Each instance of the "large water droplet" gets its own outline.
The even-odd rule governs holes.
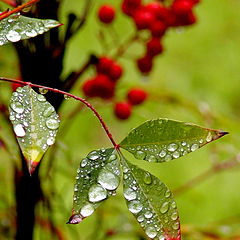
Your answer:
[[[16,135],[16,136],[20,137],[24,137],[26,134],[26,133],[22,125],[23,124],[18,124],[14,126],[14,131]]]
[[[108,190],[113,190],[117,189],[117,188],[119,184],[119,177],[109,171],[105,170],[102,170],[99,175],[98,178],[98,183],[100,183],[102,187],[103,187]]]
[[[207,143],[208,142],[212,141],[212,136],[211,132],[209,132],[206,138]]]
[[[138,222],[143,222],[144,220],[144,216],[143,215],[139,215],[137,219]]]
[[[43,88],[39,88],[39,92],[43,95],[47,93],[49,91],[47,89]]]
[[[177,151],[178,145],[174,143],[172,143],[170,144],[169,145],[167,149],[169,150],[167,151],[174,152],[176,149]]]
[[[147,184],[151,184],[152,182],[152,178],[150,174],[151,173],[145,173],[144,178],[144,183]]]
[[[167,151],[163,150],[159,153],[159,155],[161,158],[165,157],[167,153],[165,152]]]
[[[153,227],[149,227],[146,229],[146,233],[149,238],[155,238],[157,236],[157,232],[155,228]]]
[[[47,140],[47,145],[51,146],[52,145],[55,143],[55,138],[53,137],[49,137]]]
[[[128,204],[129,211],[135,214],[139,213],[142,209],[143,208],[140,202],[136,200],[132,201]]]
[[[54,130],[58,129],[59,125],[59,122],[55,119],[49,119],[47,120],[46,121],[46,125],[49,129]]]
[[[161,207],[160,210],[162,214],[163,212],[163,214],[167,212],[169,208],[169,202],[164,202]]]
[[[89,158],[87,159],[93,160],[97,160],[99,157],[99,155],[97,151],[93,151],[89,153],[87,157]]]
[[[136,151],[135,156],[137,159],[142,160],[146,157],[146,153],[142,151]]]
[[[177,212],[173,212],[171,216],[171,218],[174,222],[178,217],[178,213]]]
[[[105,189],[100,185],[94,185],[89,189],[88,198],[89,196],[89,201],[94,202],[98,202],[106,198],[107,196],[107,190]]]
[[[54,111],[54,107],[52,106],[46,106],[48,107],[44,110],[43,115],[45,117],[49,117]]]
[[[173,223],[172,227],[174,230],[178,230],[180,226],[179,223],[180,222],[177,222]]]
[[[87,159],[83,159],[81,162],[81,167],[83,168],[87,165],[88,161]]]
[[[24,112],[24,108],[22,104],[19,102],[14,102],[10,105],[12,109],[16,112],[20,114]]]
[[[33,29],[28,29],[30,30],[26,30],[25,33],[27,37],[33,37],[37,36],[37,32]]]
[[[37,97],[38,101],[43,102],[47,101],[46,100],[46,99],[42,94],[38,94]]]
[[[173,158],[179,158],[180,157],[180,153],[177,151],[176,151],[172,154]]]
[[[191,151],[194,151],[198,149],[199,147],[200,146],[196,143],[191,146]]]
[[[148,211],[143,215],[148,219],[152,218],[153,214],[152,212]]]
[[[80,214],[84,217],[88,217],[89,216],[94,212],[94,208],[92,204],[88,204],[84,206],[83,206],[80,211]]]
[[[6,38],[10,41],[12,42],[16,42],[20,40],[21,40],[21,35],[17,32],[13,30],[11,30],[6,34]]]
[[[130,188],[128,188],[124,190],[124,195],[125,199],[129,200],[127,201],[135,200],[137,196],[136,192],[132,189]]]

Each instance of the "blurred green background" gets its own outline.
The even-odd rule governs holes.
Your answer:
[[[118,86],[117,100],[124,99],[127,89],[132,86],[143,86],[149,93],[149,100],[143,105],[135,108],[132,117],[126,121],[119,121],[114,117],[111,103],[98,100],[90,100],[103,117],[118,142],[134,127],[146,120],[162,117],[195,123],[207,127],[229,131],[230,135],[178,160],[160,164],[133,161],[161,179],[171,190],[175,191],[184,236],[185,240],[216,239],[240,239],[240,174],[239,170],[240,124],[240,15],[240,0],[203,0],[195,9],[198,20],[193,26],[170,30],[164,38],[165,52],[156,59],[154,69],[148,77],[143,77],[137,71],[133,59],[141,55],[143,50],[140,45],[135,45],[130,48],[126,57],[121,58],[120,61],[126,71]],[[123,197],[119,194],[107,201],[91,216],[78,225],[65,225],[71,213],[73,189],[77,167],[80,161],[90,150],[111,146],[98,122],[89,110],[84,109],[71,120],[67,117],[79,104],[72,100],[65,100],[60,112],[62,123],[56,145],[48,152],[43,160],[40,173],[44,190],[49,193],[53,208],[50,213],[40,204],[37,209],[39,216],[45,217],[50,214],[60,231],[66,239],[130,239],[147,239],[131,214],[127,210]],[[102,30],[110,41],[111,34],[115,32],[120,43],[133,33],[133,23],[119,11],[114,25],[106,28],[96,20],[96,11],[101,4],[110,3],[119,9],[120,1],[109,0],[103,1],[97,0],[85,26],[69,43],[65,60],[64,75],[81,66],[86,60],[90,53],[101,54],[113,53],[116,48],[116,43],[111,45],[112,51],[106,51],[100,43],[98,31]],[[17,146],[9,132],[9,126],[1,117],[0,137],[13,146],[13,159],[1,147],[0,152],[0,193],[0,235],[5,236],[4,230],[9,234],[7,239],[11,239],[11,231],[15,232],[11,221],[15,213],[14,209],[13,162],[18,162]],[[0,66],[1,76],[10,77],[19,77],[19,72],[17,59],[14,49],[11,45],[1,47],[0,58]],[[66,21],[65,14],[71,11],[81,14],[83,7],[83,1],[64,1],[61,11],[62,23]],[[35,239],[52,239],[48,228],[39,223],[35,230]],[[9,100],[10,87],[5,83],[0,83],[1,102]],[[79,80],[73,93],[82,96],[80,88],[83,81],[95,73],[90,69]],[[213,165],[227,163],[223,169],[209,172]],[[50,175],[43,169],[53,162]],[[192,183],[193,186],[181,188],[185,183]]]

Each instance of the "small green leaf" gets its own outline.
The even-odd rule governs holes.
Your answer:
[[[180,232],[180,225],[179,218],[176,206],[176,203],[172,197],[172,194],[165,184],[160,181],[159,179],[148,172],[132,164],[125,159],[123,159],[123,179],[124,195],[129,210],[134,216],[142,227],[149,238],[154,239],[161,240],[172,239],[179,240],[181,239]]]
[[[86,158],[81,161],[79,169],[77,171],[76,183],[74,188],[73,205],[73,213],[68,223],[72,224],[76,224],[80,222],[85,218],[91,215],[100,204],[110,196],[115,195],[120,182],[120,174],[121,172],[117,154],[113,148],[108,149],[95,150],[89,153]]]
[[[158,119],[146,122],[131,131],[127,137],[120,143],[120,147],[127,150],[135,156],[135,158],[145,160],[151,162],[166,162],[180,157],[194,151],[208,143],[221,137],[228,133],[223,131],[209,129],[205,128],[189,123],[165,119]]]
[[[22,152],[27,162],[28,162],[29,172],[33,174],[33,172],[48,148],[50,146],[55,143],[55,139],[60,122],[59,117],[56,113],[54,108],[46,99],[43,95],[36,93],[33,89],[28,86],[17,88],[16,92],[13,93],[10,101],[10,105],[9,109],[10,113],[10,119],[13,125],[13,128],[15,133]]]
[[[31,18],[19,15],[20,14],[14,14],[0,21],[0,45],[2,45],[6,44],[10,42],[17,42],[21,40],[28,39],[44,33],[52,28],[57,27],[62,24],[55,20],[45,19],[41,19]]]

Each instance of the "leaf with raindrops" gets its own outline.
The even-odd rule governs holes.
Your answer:
[[[176,206],[176,203],[172,197],[172,193],[171,192],[164,183],[162,183],[159,179],[148,172],[132,164],[123,158],[123,190],[125,199],[129,210],[134,216],[144,230],[147,236],[152,239],[163,240],[167,240],[172,239],[181,240],[180,229],[180,225],[179,218]]]
[[[28,86],[20,87],[13,93],[11,97],[9,110],[10,114],[10,119],[13,125],[13,129],[15,133],[22,152],[28,164],[30,174],[32,174],[42,158],[48,147],[54,144],[56,136],[60,121],[59,117],[56,113],[54,108],[46,99],[43,95],[36,93],[33,89]]]
[[[6,44],[10,42],[18,42],[18,41],[31,38],[43,33],[46,32],[52,28],[57,27],[61,25],[58,21],[49,19],[41,19],[31,18],[19,15],[20,14],[14,14],[0,21],[0,45],[2,45]]]
[[[210,142],[215,140],[227,134],[227,132],[205,128],[189,123],[165,119],[158,119],[156,120],[151,120],[144,123],[138,127],[132,130],[124,140],[120,143],[120,147],[126,150],[134,155],[136,159],[145,160],[151,162],[166,162],[178,158],[194,151]]]
[[[80,222],[85,218],[91,215],[100,204],[109,197],[116,194],[116,190],[120,183],[120,176],[121,172],[118,157],[115,150],[112,148],[107,149],[95,150],[88,154],[86,158],[81,161],[80,166],[77,172],[76,182],[74,187],[73,206],[72,216],[70,218],[68,223],[72,224],[76,224]]]

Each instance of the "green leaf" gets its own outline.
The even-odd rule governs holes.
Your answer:
[[[13,128],[15,133],[22,152],[28,164],[30,174],[33,172],[48,148],[50,146],[55,143],[55,139],[60,122],[59,117],[56,113],[54,108],[46,99],[43,95],[36,93],[33,89],[28,86],[17,88],[16,92],[13,93],[10,101],[10,105],[9,109],[10,113],[10,119],[13,125]]]
[[[120,147],[127,150],[135,156],[135,158],[145,160],[151,162],[166,162],[180,157],[194,151],[208,143],[221,137],[228,133],[223,131],[209,129],[205,128],[189,123],[165,119],[159,119],[155,120],[151,120],[144,123],[138,127],[132,130],[126,138],[120,143]]]
[[[79,168],[77,171],[76,183],[74,188],[73,205],[73,213],[70,218],[68,223],[72,224],[76,224],[80,222],[85,218],[91,215],[100,204],[109,197],[116,194],[116,190],[119,185],[120,181],[120,175],[121,173],[120,166],[116,152],[113,148],[97,150],[90,152],[87,157],[82,160]]]
[[[148,172],[132,164],[125,159],[123,159],[123,177],[124,195],[129,210],[134,216],[144,230],[148,237],[152,239],[163,240],[172,239],[179,240],[181,239],[180,232],[180,225],[179,218],[176,206],[176,203],[172,197],[172,194],[165,184],[160,181],[159,179]]]
[[[58,21],[54,20],[46,19],[42,20],[42,19],[31,18],[19,15],[20,14],[14,14],[0,21],[0,45],[2,45],[6,44],[10,42],[17,42],[21,40],[28,39],[44,33],[52,28],[57,27],[61,25]]]

